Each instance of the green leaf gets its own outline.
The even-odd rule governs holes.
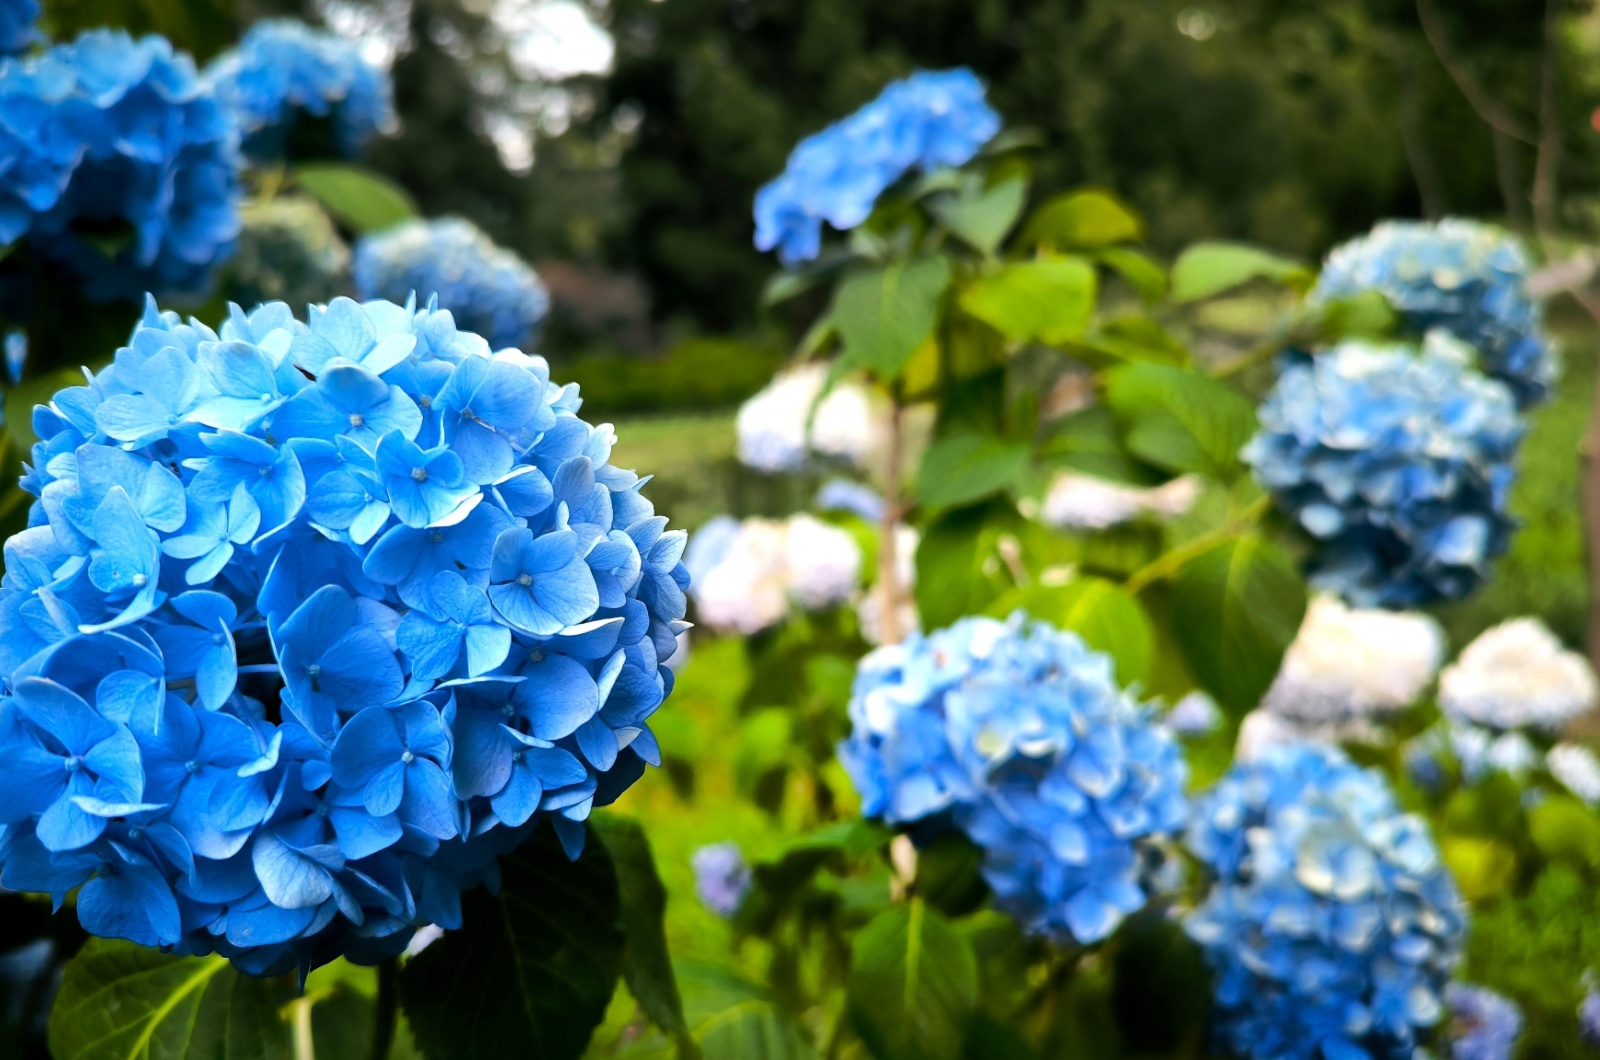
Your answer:
[[[1164,476],[1130,454],[1123,442],[1111,410],[1103,405],[1091,405],[1068,415],[1055,424],[1051,432],[1040,444],[1038,454],[1042,462],[1053,468],[1071,469],[1113,481],[1132,485],[1147,486],[1159,484]]]
[[[286,1060],[292,1053],[291,1029],[282,1012],[295,995],[292,987],[283,979],[260,979],[238,974],[221,955],[201,958],[172,955],[125,941],[91,938],[68,964],[50,1016],[48,1032],[51,1055],[58,1060]]]
[[[1121,685],[1146,681],[1154,649],[1155,635],[1153,626],[1138,601],[1118,585],[1101,578],[1081,577],[1060,586],[1032,586],[1006,594],[989,611],[1002,616],[1019,607],[1032,616],[1079,635],[1090,648],[1110,655],[1116,664],[1116,678]]]
[[[1124,247],[1108,247],[1096,251],[1094,255],[1095,260],[1119,273],[1147,304],[1158,302],[1166,295],[1168,287],[1168,276],[1162,266],[1142,251]]]
[[[961,293],[960,303],[963,310],[1015,341],[1038,340],[1055,345],[1082,336],[1092,318],[1095,305],[1097,281],[1093,266],[1081,258],[1057,258],[1009,264],[988,275],[979,277]]]
[[[1198,682],[1224,706],[1239,715],[1255,707],[1275,677],[1284,653],[1298,631],[1306,606],[1306,585],[1290,560],[1276,547],[1254,533],[1227,541],[1189,561],[1180,570],[1171,588],[1170,629]]]
[[[798,1025],[776,1004],[768,992],[732,972],[713,966],[687,962],[678,966],[678,978],[684,989],[686,1013],[692,1036],[699,1045],[704,1060],[812,1060],[817,1054],[806,1041]]]
[[[950,917],[961,917],[977,909],[990,893],[981,873],[983,850],[957,831],[951,830],[942,833],[919,849],[916,861],[916,891],[936,909]]]
[[[966,615],[980,612],[1013,585],[1004,572],[998,549],[1002,538],[1017,538],[1023,530],[1023,521],[1011,504],[996,500],[982,505],[951,511],[939,517],[927,528],[917,549],[915,592],[923,629],[935,629],[948,625]]]
[[[741,791],[762,805],[774,804],[773,800],[781,797],[781,784],[777,785],[777,792],[763,790],[774,786],[774,778],[781,780],[782,774],[793,758],[796,750],[793,712],[785,708],[771,707],[756,711],[743,719],[739,725],[733,759],[735,779]]]
[[[847,989],[848,1007],[857,1030],[877,1060],[953,1060],[960,1055],[966,1024],[976,1006],[978,994],[977,962],[968,942],[919,897],[876,916],[854,939]]]
[[[940,300],[950,279],[950,263],[942,255],[850,273],[839,287],[830,316],[842,342],[845,356],[856,366],[870,371],[887,380],[897,378],[918,346],[931,335],[937,323]]]
[[[618,878],[604,844],[592,838],[576,863],[568,860],[551,828],[541,826],[532,838],[500,862],[502,885],[498,897],[479,887],[462,898],[464,928],[449,932],[404,966],[399,979],[401,1001],[418,1045],[430,1060],[471,1060],[512,1055],[554,1060],[581,1057],[595,1027],[602,1021],[624,963]]]
[[[1241,468],[1239,453],[1256,428],[1254,409],[1245,397],[1209,376],[1171,366],[1145,362],[1118,367],[1107,374],[1106,398],[1123,428],[1125,444],[1132,453],[1158,467],[1176,473],[1199,473],[1223,480],[1234,478]]]
[[[992,255],[1016,221],[1022,208],[1026,194],[1026,181],[1020,178],[1011,178],[975,194],[943,196],[930,200],[929,206],[936,218],[959,237],[985,255]]]
[[[1257,279],[1283,284],[1303,293],[1315,282],[1315,275],[1299,262],[1245,244],[1204,242],[1192,245],[1180,254],[1171,271],[1171,296],[1174,302],[1187,303],[1214,297]]]
[[[1135,316],[1116,319],[1092,330],[1072,346],[1075,353],[1082,348],[1100,356],[1084,358],[1091,363],[1101,359],[1116,362],[1152,362],[1183,366],[1190,361],[1188,350],[1164,328],[1148,318]]]
[[[1027,222],[1022,240],[1027,246],[1043,245],[1062,250],[1088,250],[1141,241],[1144,237],[1144,225],[1132,208],[1108,191],[1092,187],[1061,194],[1048,200],[1037,209]]]
[[[1509,894],[1516,879],[1517,859],[1514,851],[1506,845],[1494,840],[1475,837],[1447,836],[1440,840],[1441,855],[1460,888],[1462,897],[1474,904]]]
[[[1348,338],[1380,339],[1392,337],[1400,325],[1400,317],[1386,298],[1377,291],[1366,291],[1349,297],[1332,300],[1318,307],[1317,314],[1324,335],[1331,343]]]
[[[1528,812],[1528,834],[1545,859],[1567,861],[1581,867],[1600,868],[1600,818],[1576,798],[1555,794]]]
[[[294,175],[299,185],[339,221],[358,233],[375,232],[417,217],[417,208],[406,191],[382,175],[358,166],[341,164],[314,164],[296,168]]]
[[[664,926],[667,895],[655,865],[653,854],[643,827],[633,818],[611,813],[598,813],[591,817],[591,825],[610,856],[617,875],[625,949],[623,975],[633,996],[648,1016],[660,1028],[674,1034],[687,1032],[680,995],[670,960]]]
[[[1018,486],[1029,467],[1030,445],[986,434],[963,432],[936,440],[924,453],[917,476],[916,495],[923,505],[934,510],[961,506]]]

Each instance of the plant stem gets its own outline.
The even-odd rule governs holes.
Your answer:
[[[1123,585],[1128,593],[1136,595],[1151,584],[1171,576],[1191,560],[1233,537],[1256,522],[1268,509],[1271,503],[1270,496],[1261,496],[1222,527],[1198,536],[1166,552],[1132,574]]]
[[[294,1060],[315,1060],[315,1052],[312,1020],[313,998],[304,996],[297,999],[293,1004],[293,1020],[292,1031]]]
[[[398,1011],[397,998],[397,984],[398,962],[392,958],[377,965],[377,990],[375,1005],[371,1060],[388,1060],[394,1041]]]
[[[901,514],[900,483],[904,427],[903,408],[897,391],[891,393],[891,405],[884,485],[884,505],[879,528],[876,590],[879,597],[879,640],[884,645],[899,643],[903,636],[899,613],[903,590],[898,577],[896,532]]]

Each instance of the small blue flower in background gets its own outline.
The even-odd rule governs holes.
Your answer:
[[[1586,975],[1585,980],[1586,993],[1578,1008],[1578,1019],[1583,1040],[1587,1045],[1600,1047],[1600,989],[1594,984],[1592,975]]]
[[[726,842],[697,848],[692,857],[692,866],[695,876],[696,892],[701,902],[718,915],[725,918],[732,917],[738,910],[751,885],[751,872],[737,843]]]
[[[880,493],[867,485],[840,478],[833,478],[824,483],[818,492],[815,505],[819,511],[840,511],[853,514],[870,523],[876,524],[882,519],[885,505]]]
[[[11,242],[28,235],[32,251],[66,269],[95,301],[135,298],[145,290],[187,292],[202,289],[212,267],[232,253],[238,229],[238,132],[190,60],[161,37],[132,38],[120,31],[96,30],[40,53],[0,63],[0,241]]]
[[[945,815],[983,850],[983,873],[998,903],[1032,934],[1086,944],[1102,940],[1146,901],[1140,856],[1152,841],[1181,830],[1187,819],[1186,768],[1175,742],[1113,681],[1111,659],[1088,649],[1078,637],[1017,615],[1009,621],[969,617],[946,629],[874,651],[860,665],[850,705],[852,735],[838,748],[841,760],[863,798],[863,813],[896,825],[937,824]]]
[[[801,141],[791,153],[784,173],[760,189],[755,200],[756,248],[765,251],[776,247],[785,265],[814,259],[820,251],[823,220],[842,232],[865,222],[880,194],[910,171],[963,166],[1000,130],[1000,116],[986,103],[984,86],[968,68],[943,71],[921,71],[887,86],[877,98],[846,118]]]
[[[1384,221],[1365,236],[1340,245],[1330,253],[1311,297],[1313,304],[1373,290],[1385,296],[1401,316],[1405,329],[1416,338],[1436,327],[1444,329],[1476,350],[1482,370],[1508,384],[1523,409],[1545,399],[1559,374],[1557,351],[1543,329],[1542,307],[1526,293],[1526,280],[1532,267],[1520,242],[1504,230],[1474,221],[1453,218],[1435,222]]]
[[[25,331],[13,330],[6,333],[4,340],[4,356],[6,377],[13,385],[20,383],[28,352],[28,339]]]
[[[13,55],[25,51],[41,38],[35,25],[40,13],[39,0],[4,0],[0,5],[0,54]]]
[[[674,685],[668,660],[685,625],[685,535],[655,515],[637,476],[609,464],[613,433],[579,420],[576,388],[552,385],[543,360],[491,347],[432,306],[338,300],[300,321],[281,303],[233,311],[219,333],[150,306],[111,365],[35,410],[30,527],[6,541],[0,616],[0,822],[0,885],[61,897],[80,887],[77,909],[86,930],[188,954],[222,953],[247,972],[270,975],[344,956],[366,963],[399,953],[422,925],[460,926],[460,895],[548,819],[572,857],[581,850],[590,809],[611,802],[661,756],[647,722]],[[481,403],[485,416],[454,424],[420,409],[453,386]]]
[[[549,309],[549,296],[534,270],[513,253],[500,247],[467,220],[452,218],[407,222],[386,231],[364,237],[355,247],[354,280],[361,297],[400,301],[414,294],[425,299],[436,296],[440,305],[449,309],[458,327],[482,334],[494,349],[510,348],[530,349],[537,338],[538,327]]]
[[[1489,562],[1506,550],[1514,524],[1507,511],[1507,496],[1515,474],[1513,462],[1524,428],[1507,387],[1472,370],[1463,347],[1440,332],[1430,332],[1419,353],[1410,348],[1347,341],[1313,358],[1291,357],[1259,410],[1260,429],[1242,453],[1261,483],[1318,545],[1312,560],[1312,583],[1357,606],[1401,609],[1465,596],[1487,578]]]
[[[1422,819],[1402,813],[1380,774],[1357,767],[1332,746],[1299,744],[1273,748],[1254,761],[1236,764],[1196,806],[1187,839],[1191,850],[1216,877],[1209,894],[1184,924],[1215,972],[1213,1027],[1221,1050],[1252,1060],[1322,1060],[1331,1056],[1409,1060],[1427,1032],[1447,1018],[1441,993],[1461,950],[1467,911]]]
[[[217,57],[205,71],[205,77],[229,111],[244,137],[243,148],[253,158],[266,161],[282,157],[293,128],[306,117],[331,120],[339,149],[346,156],[358,155],[373,136],[395,125],[390,74],[366,61],[355,43],[292,19],[270,19],[253,24],[236,48]]]
[[[1444,998],[1450,1013],[1450,1060],[1511,1060],[1522,1026],[1522,1013],[1514,1002],[1486,988],[1453,982],[1445,988]]]

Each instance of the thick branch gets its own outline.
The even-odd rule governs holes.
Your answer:
[[[1455,52],[1444,30],[1443,24],[1433,0],[1416,0],[1416,8],[1423,32],[1435,56],[1470,105],[1483,121],[1493,129],[1522,143],[1533,145],[1537,142],[1534,133],[1508,112],[1483,89],[1469,68]]]
[[[877,584],[879,619],[879,641],[885,645],[898,643],[904,636],[900,620],[900,610],[904,589],[898,577],[896,532],[901,514],[900,485],[904,427],[903,412],[897,391],[892,395],[884,486],[884,506],[879,528]]]

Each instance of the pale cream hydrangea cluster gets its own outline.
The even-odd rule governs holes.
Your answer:
[[[736,422],[739,460],[747,466],[766,472],[796,471],[816,456],[858,468],[874,467],[884,449],[887,425],[870,392],[864,385],[848,380],[839,381],[818,401],[830,371],[827,364],[814,361],[781,373],[740,408]]]
[[[1159,487],[1149,488],[1126,485],[1079,472],[1063,471],[1055,477],[1043,500],[1040,510],[1040,520],[1055,529],[1078,530],[1103,530],[1148,516],[1158,519],[1169,519],[1185,514],[1194,503],[1200,492],[1200,480],[1189,476],[1177,478]]]
[[[1600,758],[1589,748],[1579,744],[1563,742],[1558,744],[1547,753],[1545,764],[1552,777],[1589,806],[1600,805]]]
[[[847,603],[856,591],[862,564],[861,550],[850,533],[803,513],[784,520],[749,518],[731,528],[715,553],[695,575],[692,589],[700,622],[716,630],[752,634],[780,623],[793,609],[818,610]]]
[[[1581,655],[1568,649],[1537,618],[1518,618],[1493,627],[1474,640],[1440,676],[1439,703],[1448,720],[1498,730],[1529,729],[1551,732],[1593,707],[1600,695],[1594,671]]]

